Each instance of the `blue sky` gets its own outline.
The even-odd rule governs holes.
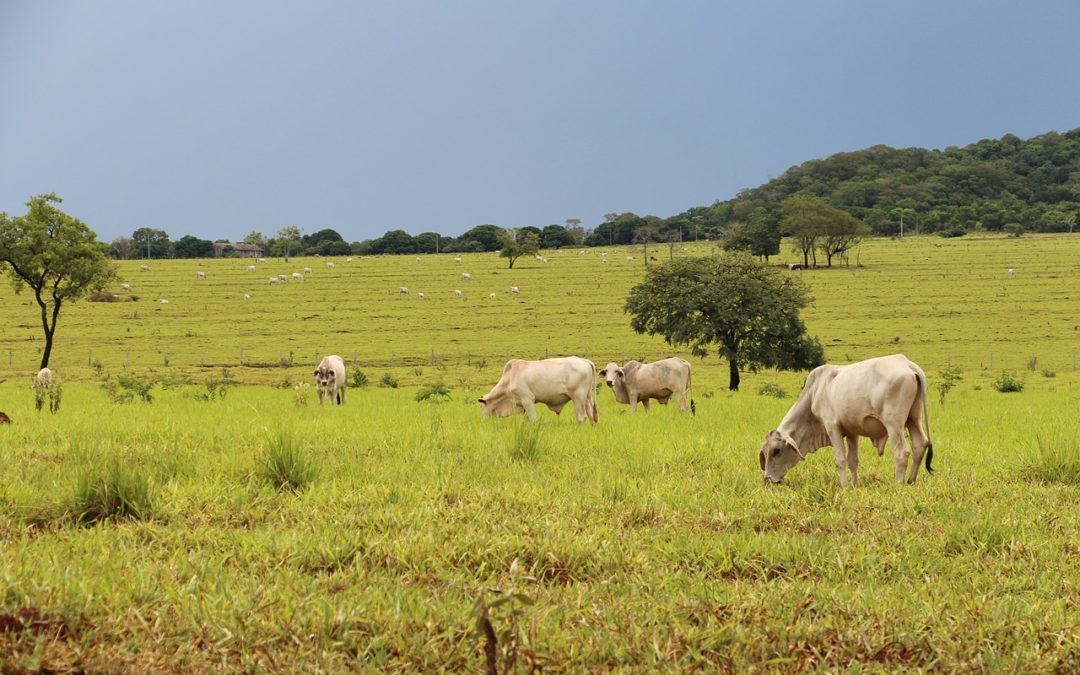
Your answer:
[[[109,240],[143,226],[164,228],[172,237],[238,238],[255,228],[271,235],[288,224],[310,232],[332,226],[349,241],[371,238],[393,228],[456,235],[479,223],[542,226],[575,217],[594,227],[608,211],[666,216],[732,196],[808,159],[877,144],[942,148],[1011,133],[1023,137],[1080,127],[1080,3],[1068,0],[1023,3],[986,1],[648,2],[642,1],[210,2],[0,0],[0,210],[19,215],[30,195],[53,191],[65,198],[64,208]]]

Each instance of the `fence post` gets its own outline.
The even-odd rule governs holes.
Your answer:
[[[993,369],[993,356],[991,351],[989,354],[989,364],[988,369]]]
[[[168,350],[164,350],[163,355],[163,365],[166,367],[170,366],[169,365]]]
[[[948,353],[947,356],[947,367],[951,367],[951,353]]]
[[[91,350],[89,351],[88,352],[88,361],[87,363],[88,367],[92,367],[92,350]]]
[[[394,367],[394,353],[392,350],[390,353],[390,367]]]
[[[1074,351],[1072,355],[1072,360],[1073,370],[1076,370],[1076,352]],[[9,366],[10,364],[10,357],[9,358]],[[10,355],[10,351],[9,354]]]
[[[239,349],[239,363],[240,367],[243,367],[244,363],[243,349]]]
[[[200,367],[205,367],[205,351],[200,352]]]
[[[549,358],[548,350],[549,349],[545,348],[545,355],[544,357],[545,359]]]
[[[359,361],[358,354],[359,353],[354,351],[353,358],[353,363],[354,367],[358,367],[359,365]]]
[[[317,350],[313,355],[313,365],[314,367],[318,367],[319,363],[318,352]]]
[[[432,347],[431,354],[431,365],[434,366],[436,365],[436,360],[435,351]]]
[[[467,353],[467,366],[471,367],[472,363],[471,362],[471,353]]]
[[[128,370],[129,364],[129,350],[125,350],[124,364],[124,368]]]
[[[9,364],[9,368],[11,368],[13,363],[13,350],[8,350]],[[1075,368],[1075,353],[1074,355],[1074,370]]]

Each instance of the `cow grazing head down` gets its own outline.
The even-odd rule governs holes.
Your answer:
[[[789,439],[785,439],[777,430],[772,430],[767,435],[759,453],[759,465],[764,474],[765,483],[780,484],[788,471],[805,457]]]
[[[523,408],[519,403],[517,406],[510,396],[490,393],[478,399],[482,409],[483,417],[509,417],[516,413],[524,412]]]
[[[625,377],[625,371],[617,363],[611,362],[604,369],[600,370],[598,374],[604,379],[608,387],[613,388],[618,383],[622,381]]]

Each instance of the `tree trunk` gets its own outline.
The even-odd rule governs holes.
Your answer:
[[[729,363],[729,391],[738,391],[740,380],[738,365],[737,361],[734,357],[730,356],[728,357]]]
[[[803,250],[804,258],[803,269],[807,269],[809,266],[809,253],[808,249],[804,247]]]
[[[45,343],[39,368],[47,368],[50,359],[57,318],[60,310],[60,301],[54,305],[51,326],[48,320],[47,307],[39,296],[38,301],[41,308],[42,322],[45,339]]]

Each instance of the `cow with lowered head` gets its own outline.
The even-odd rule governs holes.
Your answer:
[[[344,405],[346,397],[346,371],[343,359],[337,355],[330,355],[323,358],[314,372],[320,405],[322,405],[325,399],[329,399],[332,404]]]
[[[636,412],[638,401],[642,403],[646,412],[650,411],[650,401],[655,400],[665,406],[673,395],[678,398],[680,410],[684,412],[688,410],[688,397],[690,401],[689,409],[693,411],[695,407],[691,396],[691,364],[682,358],[671,357],[663,360],[647,364],[633,360],[620,367],[617,363],[611,362],[599,373],[613,393],[617,402],[630,405],[631,413]]]
[[[832,446],[841,486],[847,486],[847,471],[851,472],[851,486],[858,483],[858,440],[861,435],[870,438],[881,457],[887,439],[893,448],[895,476],[899,483],[914,483],[924,456],[927,472],[931,473],[933,450],[929,434],[928,389],[924,370],[901,354],[870,359],[845,366],[822,365],[811,372],[798,399],[776,428],[768,433],[759,453],[759,463],[767,483],[780,483],[789,469],[819,448]],[[904,436],[905,427],[911,435],[910,447]],[[909,456],[914,460],[908,473]]]
[[[588,418],[594,424],[599,420],[595,401],[596,367],[590,360],[578,357],[565,357],[530,361],[515,359],[507,362],[501,377],[489,393],[479,399],[484,417],[492,416],[506,417],[518,412],[524,412],[532,422],[537,419],[535,403],[542,403],[558,415],[567,402],[573,402],[578,423]]]

